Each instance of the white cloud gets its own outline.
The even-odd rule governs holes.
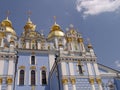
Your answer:
[[[120,61],[118,59],[116,62],[115,60],[115,64],[119,69],[120,65]]]
[[[76,8],[78,12],[82,12],[84,16],[93,15],[95,15],[106,12],[113,12],[118,10],[119,8],[120,10],[120,0],[77,0],[76,4]]]

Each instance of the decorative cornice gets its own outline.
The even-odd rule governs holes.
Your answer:
[[[19,69],[25,69],[25,66],[20,66]]]
[[[36,68],[36,66],[31,66],[30,68],[31,70],[35,70]]]

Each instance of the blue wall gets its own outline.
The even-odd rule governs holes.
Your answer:
[[[19,53],[18,57],[19,55],[17,69],[16,82],[15,81],[16,85],[16,90],[31,90],[31,85],[29,83],[29,71],[31,70],[30,67],[31,67],[30,60],[31,55],[32,54],[28,53],[23,54],[25,53]],[[43,65],[44,66],[47,68],[47,77],[49,77],[49,68],[48,59],[48,55],[46,54],[35,54],[36,60],[36,65],[33,66],[36,66],[37,77],[37,81],[36,88],[35,90],[49,90],[49,83],[48,81],[48,85],[44,86],[43,87],[40,83],[40,69]],[[25,85],[23,86],[19,86],[17,82],[18,82],[18,71],[20,66],[25,66]]]

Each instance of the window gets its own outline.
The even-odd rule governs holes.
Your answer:
[[[39,69],[41,69],[40,72],[40,81],[41,85],[47,85],[47,73],[46,72],[47,70],[45,66],[43,66]]]
[[[83,74],[82,67],[81,65],[78,65],[79,74]]]
[[[47,84],[46,77],[46,71],[44,70],[42,70],[42,85],[46,85]]]
[[[31,64],[34,65],[35,65],[35,56],[31,56]]]
[[[24,85],[24,72],[25,74],[24,70],[20,70],[20,74],[19,81],[19,85]]]
[[[35,70],[32,70],[31,73],[31,85],[35,85],[35,80],[36,82],[35,77]]]

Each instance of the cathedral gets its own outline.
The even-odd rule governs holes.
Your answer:
[[[28,19],[23,27],[24,27],[24,31],[22,32],[20,37],[18,37],[11,22],[9,18],[7,16],[7,18],[1,21],[0,26],[0,90],[120,90],[120,71],[115,70],[109,67],[103,65],[97,62],[97,57],[95,53],[92,45],[90,42],[86,43],[85,43],[83,38],[81,34],[73,27],[71,27],[65,32],[61,29],[60,25],[55,20],[49,31],[49,33],[46,38],[43,33],[41,33],[36,30],[36,26],[32,21],[30,17],[28,17]]]

